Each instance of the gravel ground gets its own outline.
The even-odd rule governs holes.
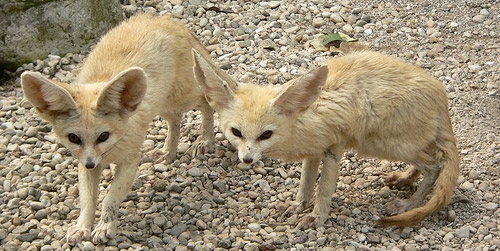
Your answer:
[[[101,245],[84,242],[74,247],[67,245],[63,238],[69,226],[75,223],[79,213],[76,162],[65,148],[56,142],[50,125],[39,118],[29,103],[23,103],[18,76],[24,70],[38,71],[62,81],[70,81],[88,52],[61,57],[53,56],[23,66],[15,73],[16,79],[0,85],[0,250],[13,250],[275,250],[496,250],[500,249],[500,135],[500,92],[499,88],[500,54],[500,2],[494,0],[386,1],[375,4],[368,0],[352,1],[236,1],[228,2],[191,0],[155,1],[127,1],[123,7],[128,16],[141,12],[173,13],[200,37],[221,67],[237,80],[281,84],[305,72],[331,56],[330,52],[319,52],[310,44],[317,35],[340,31],[351,35],[375,50],[384,52],[425,68],[445,85],[449,96],[450,110],[461,157],[461,174],[453,202],[444,210],[430,217],[416,227],[401,228],[382,228],[372,223],[384,215],[383,205],[396,197],[408,197],[415,188],[396,190],[383,185],[380,175],[385,171],[406,169],[406,164],[362,158],[348,151],[341,162],[342,166],[337,192],[333,195],[331,216],[323,227],[301,231],[293,229],[300,215],[287,218],[280,217],[284,202],[292,199],[297,191],[300,174],[300,164],[267,160],[249,170],[240,170],[237,155],[221,133],[217,132],[217,148],[215,153],[192,158],[183,154],[199,133],[200,113],[192,112],[185,115],[178,158],[172,165],[155,164],[144,157],[137,179],[119,211],[119,233],[113,240]],[[163,143],[167,132],[166,121],[154,120],[144,145],[145,152]],[[113,176],[111,168],[103,172],[100,201]]]

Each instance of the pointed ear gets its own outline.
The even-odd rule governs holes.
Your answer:
[[[123,116],[135,111],[145,96],[147,88],[147,78],[143,69],[138,67],[131,67],[121,72],[106,85],[100,93],[97,103],[97,111],[104,114],[109,113],[118,113]]]
[[[296,80],[285,85],[280,93],[271,102],[271,107],[275,108],[289,116],[297,115],[305,111],[318,97],[321,91],[321,87],[325,84],[328,74],[328,66],[323,66],[314,70],[313,70]]]
[[[69,113],[69,112],[77,109],[71,94],[65,89],[59,85],[47,79],[37,72],[24,72],[21,76],[21,83],[25,98],[31,103],[42,117],[47,120],[52,121],[56,116]]]
[[[193,62],[193,71],[195,79],[203,91],[208,102],[215,110],[223,109],[235,99],[234,93],[237,88],[237,83],[228,76],[226,75],[221,76],[216,72],[220,71],[217,67],[203,58],[195,49],[192,50]]]

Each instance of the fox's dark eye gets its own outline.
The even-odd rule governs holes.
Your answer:
[[[241,132],[237,129],[236,128],[232,128],[232,132],[236,137],[240,137],[241,139],[242,135]]]
[[[105,132],[101,133],[96,142],[99,143],[101,143],[107,140],[108,139],[110,134],[108,133],[110,132]]]
[[[268,139],[272,136],[273,132],[269,130],[266,131],[259,136],[258,140],[264,140]]]
[[[69,135],[68,133],[68,138],[70,142],[76,144],[80,144],[78,145],[82,144],[82,141],[81,140],[76,134],[70,133]]]

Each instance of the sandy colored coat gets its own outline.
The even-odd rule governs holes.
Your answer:
[[[364,51],[333,59],[328,64],[282,86],[263,86],[222,81],[200,56],[195,65],[195,76],[207,95],[207,100],[220,115],[221,125],[226,136],[238,149],[240,160],[248,164],[256,162],[263,156],[290,161],[303,160],[303,168],[297,201],[289,205],[286,215],[301,212],[313,197],[314,185],[317,178],[321,160],[323,165],[313,212],[299,222],[299,228],[308,228],[312,223],[321,224],[329,214],[331,195],[335,189],[339,173],[339,161],[345,148],[354,149],[362,155],[406,162],[415,165],[404,174],[392,173],[384,176],[385,181],[392,185],[409,185],[423,172],[424,179],[415,193],[409,200],[396,200],[387,205],[389,212],[396,215],[382,219],[380,223],[386,225],[411,225],[417,223],[430,214],[446,206],[456,185],[459,173],[459,159],[448,110],[447,96],[441,83],[421,69],[380,53]],[[429,202],[422,207],[423,200],[433,187],[434,192]]]
[[[48,80],[37,73],[25,72],[22,76],[22,84],[26,99],[32,103],[40,116],[50,122],[59,139],[80,160],[79,173],[80,204],[81,212],[77,224],[71,227],[67,234],[68,241],[74,243],[91,237],[91,230],[94,224],[99,181],[102,170],[112,163],[116,164],[115,178],[104,200],[99,223],[92,232],[93,242],[105,242],[115,234],[118,208],[130,189],[140,160],[140,150],[150,122],[159,114],[168,121],[169,127],[166,144],[163,149],[155,151],[154,155],[161,155],[161,160],[171,161],[175,159],[179,137],[181,117],[183,113],[193,108],[200,109],[203,115],[203,128],[201,137],[192,147],[193,154],[214,149],[213,111],[207,103],[201,90],[195,82],[192,69],[193,65],[191,53],[192,47],[200,51],[206,60],[210,60],[208,53],[195,35],[178,22],[167,17],[157,17],[142,15],[134,17],[111,30],[100,41],[87,58],[75,82],[69,85]]]

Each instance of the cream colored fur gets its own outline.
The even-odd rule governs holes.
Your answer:
[[[164,147],[164,160],[173,161],[176,156],[182,114],[193,108],[200,109],[203,115],[203,128],[201,137],[192,147],[193,156],[202,151],[211,151],[214,147],[213,120],[213,111],[207,103],[201,90],[195,82],[193,75],[192,48],[199,50],[205,60],[210,60],[209,54],[196,37],[180,23],[167,17],[156,17],[144,15],[134,17],[118,26],[105,35],[86,60],[75,82],[69,85],[48,80],[37,73],[29,72],[22,73],[22,85],[26,99],[32,103],[41,117],[50,122],[59,139],[80,161],[79,172],[80,216],[76,224],[68,230],[67,239],[71,244],[92,237],[94,242],[105,242],[115,235],[118,209],[130,188],[135,177],[140,158],[140,150],[150,122],[159,114],[168,121],[168,129],[167,142]],[[99,222],[91,234],[94,223],[100,173],[111,163],[116,164],[115,177],[103,203]]]
[[[382,54],[363,50],[332,60],[328,64],[328,69],[324,66],[282,86],[261,86],[253,84],[239,84],[233,81],[222,81],[218,75],[202,57],[195,53],[195,77],[209,100],[219,100],[210,104],[219,113],[222,128],[227,138],[238,148],[240,160],[249,164],[256,162],[263,156],[290,161],[303,160],[303,168],[296,202],[290,203],[285,215],[301,212],[311,202],[321,160],[323,166],[312,213],[303,217],[297,227],[304,228],[323,223],[330,211],[331,196],[335,189],[339,174],[339,161],[345,148],[352,148],[362,155],[406,162],[415,165],[405,174],[395,173],[384,175],[386,182],[393,185],[409,185],[423,172],[424,179],[415,193],[409,200],[396,200],[387,205],[389,212],[396,215],[381,219],[380,224],[404,226],[416,224],[432,213],[445,207],[450,200],[459,175],[459,159],[455,139],[450,120],[446,93],[441,83],[419,68]],[[425,197],[433,187],[434,191],[429,201],[423,205]]]

